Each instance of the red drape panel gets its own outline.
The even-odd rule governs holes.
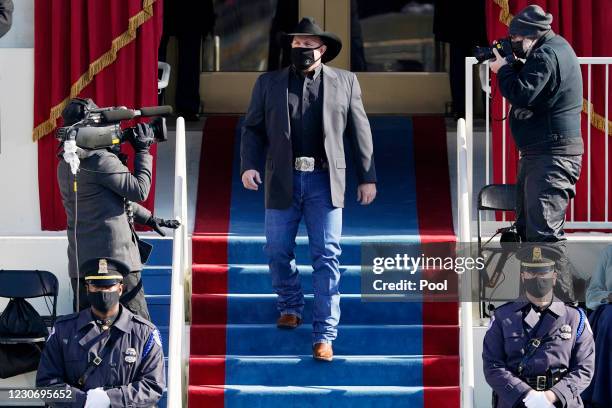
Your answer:
[[[110,50],[114,41],[128,30],[129,21],[145,8],[154,14],[147,14],[144,23],[138,27],[135,38],[117,52],[116,59],[94,77],[78,96],[91,98],[100,106],[113,106],[124,105],[130,107],[152,106],[157,104],[157,51],[162,32],[162,0],[35,0],[35,71],[34,124],[35,128],[49,119],[51,109],[70,96],[71,87],[90,69],[90,64]],[[56,178],[58,159],[56,154],[58,145],[53,134],[48,134],[38,141],[38,167],[41,226],[43,230],[62,230],[66,228],[66,219],[60,196]],[[154,183],[148,198],[144,204],[148,209],[153,209],[155,192]],[[151,152],[155,158],[156,150],[154,146]],[[61,126],[61,118],[56,123]]]
[[[502,20],[506,20],[505,7],[512,16],[529,4],[538,4],[553,15],[553,30],[568,40],[579,57],[599,57],[612,56],[612,27],[609,23],[612,13],[612,1],[606,0],[487,0],[487,28],[490,41],[508,36],[508,27]],[[605,219],[605,150],[606,137],[602,129],[605,105],[605,68],[601,66],[592,66],[592,88],[591,99],[596,126],[591,125],[591,159],[585,154],[583,158],[583,169],[577,187],[577,196],[574,203],[575,221],[586,221],[588,217],[588,179],[591,178],[591,221],[601,221]],[[493,180],[497,183],[515,183],[518,156],[507,121],[502,122],[497,120],[505,115],[502,109],[502,98],[497,86],[495,75],[492,76],[492,91],[494,96],[492,105],[493,171]],[[589,120],[584,111],[582,117],[582,133],[586,148],[588,141]],[[583,69],[585,110],[588,94],[587,69],[585,65]],[[608,150],[610,159],[609,174],[609,186],[612,178],[612,141],[608,141]],[[506,129],[506,139],[504,144],[502,137],[504,125]],[[504,153],[506,160],[505,169],[506,179],[503,178],[504,167],[503,162]],[[612,205],[607,211],[612,221]],[[609,91],[612,96],[612,80]]]

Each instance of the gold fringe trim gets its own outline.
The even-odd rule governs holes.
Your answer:
[[[501,22],[507,26],[509,26],[510,22],[514,16],[510,13],[508,0],[493,0],[495,4],[496,4],[501,8],[499,18],[500,22]]]
[[[32,135],[33,141],[37,141],[54,130],[56,126],[56,122],[61,116],[63,110],[72,98],[77,97],[84,88],[90,84],[97,74],[110,65],[117,59],[118,52],[136,38],[138,28],[153,16],[153,4],[157,0],[143,0],[141,10],[129,19],[128,29],[117,37],[112,42],[111,49],[90,64],[88,70],[70,87],[70,95],[61,102],[51,108],[49,118],[34,128]]]
[[[509,0],[493,0],[493,2],[501,8],[499,17],[499,21],[509,27],[510,22],[514,16],[510,13],[509,8]],[[606,133],[606,128],[605,126],[606,122],[605,117],[599,114],[594,111],[594,107],[592,103],[590,103],[591,107],[591,125],[602,132]],[[582,112],[588,115],[589,103],[586,99],[583,99],[583,107]],[[612,120],[608,120],[608,135],[612,135]]]

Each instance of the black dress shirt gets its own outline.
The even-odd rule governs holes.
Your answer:
[[[290,118],[291,139],[294,157],[313,157],[321,160],[326,158],[323,133],[323,92],[322,67],[320,64],[314,71],[305,76],[303,73],[291,68],[289,77],[288,92],[288,106]]]

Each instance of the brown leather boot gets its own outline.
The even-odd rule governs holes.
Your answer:
[[[297,328],[300,324],[301,323],[301,319],[297,316],[292,314],[284,314],[279,317],[277,321],[277,327],[283,329],[293,329]]]
[[[316,343],[313,347],[313,358],[317,360],[329,362],[333,360],[333,352],[332,345],[328,343]]]

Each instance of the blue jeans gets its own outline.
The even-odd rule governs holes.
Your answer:
[[[294,171],[293,182],[293,201],[291,207],[282,210],[274,209],[267,209],[265,215],[266,253],[269,258],[269,267],[272,278],[272,285],[278,296],[277,308],[281,314],[293,314],[301,317],[304,306],[304,299],[295,257],[296,238],[300,221],[304,218],[306,225],[313,271],[314,304],[313,309],[313,343],[330,343],[337,337],[337,327],[340,316],[340,297],[339,288],[340,272],[338,258],[341,252],[340,243],[342,224],[342,209],[332,206],[329,173],[325,170],[316,170],[312,172]]]

